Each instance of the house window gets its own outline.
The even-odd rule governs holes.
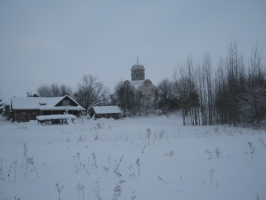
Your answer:
[[[43,111],[43,115],[51,115],[52,114],[51,111]]]
[[[70,104],[70,100],[63,100],[63,106],[71,105]]]
[[[27,114],[24,110],[23,112],[20,112],[21,117],[22,116],[25,116]]]

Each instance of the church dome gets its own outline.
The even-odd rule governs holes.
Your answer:
[[[144,69],[144,66],[137,61],[132,67],[132,69],[138,69],[136,68]]]

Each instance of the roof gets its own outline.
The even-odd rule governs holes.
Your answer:
[[[144,66],[137,61],[132,67],[132,69],[136,68],[140,68],[144,69]]]
[[[143,84],[145,80],[138,80],[132,81],[133,80],[129,81],[132,86],[134,86],[135,89],[138,89],[139,87],[139,86],[143,85]]]
[[[12,109],[27,109],[46,110],[86,110],[81,106],[73,99],[70,96],[66,95],[67,96],[59,97],[12,97],[11,101]],[[61,106],[57,106],[57,104],[61,101],[65,99],[65,98],[69,98],[70,100],[76,104],[76,106],[71,105]]]
[[[120,108],[117,106],[94,106],[93,108],[96,114],[113,114],[115,113],[120,114],[121,112]]]

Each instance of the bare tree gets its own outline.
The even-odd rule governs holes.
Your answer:
[[[109,96],[109,90],[108,88],[104,86],[103,82],[98,81],[97,79],[98,78],[91,75],[84,75],[82,78],[80,84],[79,82],[77,86],[77,90],[73,95],[76,101],[81,105],[88,111],[91,107],[98,105],[103,105],[107,104],[108,94]]]
[[[142,93],[138,91],[131,85],[129,81],[126,81],[120,80],[116,85],[114,89],[114,93],[111,96],[111,101],[122,109],[124,117],[125,116],[130,116],[133,114],[139,113],[143,112],[143,101],[142,103],[143,98]]]
[[[123,86],[124,82],[125,81],[121,80],[117,83],[116,84],[114,90],[115,91],[111,94],[110,95],[111,104],[113,105],[117,105],[120,106],[121,102],[120,96],[119,91],[120,93],[120,88]]]
[[[59,87],[57,83],[54,83],[50,85],[50,90],[51,94],[53,97],[57,97],[61,95],[60,94]]]
[[[37,90],[37,95],[41,97],[58,97],[68,95],[72,96],[72,89],[64,84],[60,85],[60,87],[57,83],[53,83],[50,85],[44,84],[38,87]]]
[[[64,84],[61,84],[60,88],[59,86],[60,94],[62,96],[63,96],[67,95],[72,96],[72,92],[73,94],[72,89],[72,88]]]
[[[52,97],[52,95],[49,85],[45,84],[42,85],[37,88],[37,95],[41,97]]]
[[[249,71],[247,79],[247,85],[245,91],[240,94],[239,97],[239,109],[241,113],[241,120],[243,123],[254,124],[258,123],[264,119],[266,115],[266,86],[265,71],[263,70],[262,57],[257,46],[256,46],[252,49],[251,54],[251,56],[249,66]]]
[[[179,108],[178,103],[178,101],[174,94],[173,90],[173,86],[174,84],[172,80],[171,82],[168,78],[164,78],[157,86],[158,90],[158,103],[160,110],[161,108],[164,113],[170,112],[174,110]]]
[[[231,43],[228,49],[226,62],[227,80],[227,86],[229,94],[226,100],[227,106],[228,119],[228,123],[233,125],[236,126],[240,121],[239,116],[240,118],[238,107],[238,96],[244,89],[244,70],[243,55],[238,53],[238,47],[236,42],[232,43]]]
[[[257,46],[255,46],[251,53],[250,62],[247,69],[244,63],[243,55],[239,53],[237,43],[230,43],[227,53],[226,59],[220,61],[216,74],[215,83],[214,108],[216,123],[227,123],[235,126],[244,123],[254,123],[254,121],[258,121],[263,119],[265,114],[265,94],[266,90],[265,81],[265,74],[263,71],[264,67]]]
[[[254,124],[258,123],[264,119],[266,115],[266,87],[262,87],[258,85],[253,87],[248,87],[246,91],[243,93],[239,95],[239,110],[241,114],[241,122],[247,124]]]
[[[182,112],[183,118],[183,125],[189,124],[194,125],[198,125],[199,123],[199,97],[196,84],[195,73],[193,65],[193,61],[191,56],[187,56],[187,61],[185,65],[180,65],[179,64],[178,69],[176,67],[173,73],[174,83],[173,87],[175,96],[178,98]]]
[[[239,52],[237,43],[234,40],[229,46],[227,50],[225,59],[221,58],[216,71],[213,74],[212,65],[212,60],[210,54],[205,54],[201,63],[197,67],[196,71],[194,67],[192,57],[188,56],[186,62],[177,66],[173,73],[174,82],[173,83],[173,90],[174,96],[178,99],[182,112],[184,125],[190,124],[195,125],[200,124],[200,120],[202,125],[223,124],[227,124],[236,126],[242,123],[255,125],[265,123],[266,119],[266,75],[265,66],[262,62],[262,57],[257,46],[254,47],[251,52],[250,62],[246,66],[243,55]],[[159,90],[159,102],[161,107],[166,102],[167,92],[167,81],[163,80],[158,86]]]
[[[211,125],[213,124],[213,89],[212,70],[212,60],[210,54],[205,54],[202,64],[201,69],[201,74],[199,75],[201,78],[202,90],[203,90],[202,94],[202,98],[203,98],[201,102],[202,102],[201,107],[202,105],[202,112],[204,117],[203,124],[206,125],[208,124]]]
[[[227,84],[225,70],[224,68],[225,64],[222,58],[220,58],[220,61],[218,65],[218,68],[215,74],[215,86],[214,105],[216,116],[216,123],[220,124],[224,124],[227,123],[228,119],[227,108],[227,100],[229,95],[227,87]]]
[[[4,107],[2,106],[4,106],[2,102],[3,99],[0,98],[0,116],[4,110]],[[1,93],[0,92],[0,94],[1,94]]]
[[[186,125],[186,115],[187,117],[189,107],[188,106],[188,101],[190,92],[190,88],[189,79],[185,77],[181,77],[180,79],[176,79],[174,84],[174,88],[176,96],[179,100],[181,109],[182,111],[183,121],[183,125]]]
[[[136,91],[135,98],[135,107],[134,107],[136,114],[137,112],[139,116],[146,111],[146,113],[148,109],[144,106],[146,105],[145,98],[142,92],[140,91]]]
[[[262,60],[262,56],[257,45],[255,46],[254,46],[251,52],[251,54],[249,66],[249,72],[248,81],[248,85],[252,87],[255,86],[260,85],[264,85],[265,83],[265,65],[263,65]]]
[[[119,100],[119,104],[124,113],[124,116],[128,115],[129,117],[134,113],[135,105],[136,105],[135,102],[136,92],[133,86],[131,85],[129,81],[125,81],[122,87],[120,88],[118,92]]]

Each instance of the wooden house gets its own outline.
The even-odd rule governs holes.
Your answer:
[[[95,106],[91,108],[89,113],[91,117],[96,119],[97,118],[110,118],[119,119],[121,114],[121,111],[119,107],[117,106]]]
[[[66,95],[67,96],[59,97],[12,97],[11,102],[11,108],[13,115],[12,113],[13,118],[12,121],[23,122],[31,120],[36,120],[36,116],[42,115],[46,115],[63,114],[67,111],[68,113],[76,116],[79,117],[85,109],[81,106],[73,99],[70,96]]]

